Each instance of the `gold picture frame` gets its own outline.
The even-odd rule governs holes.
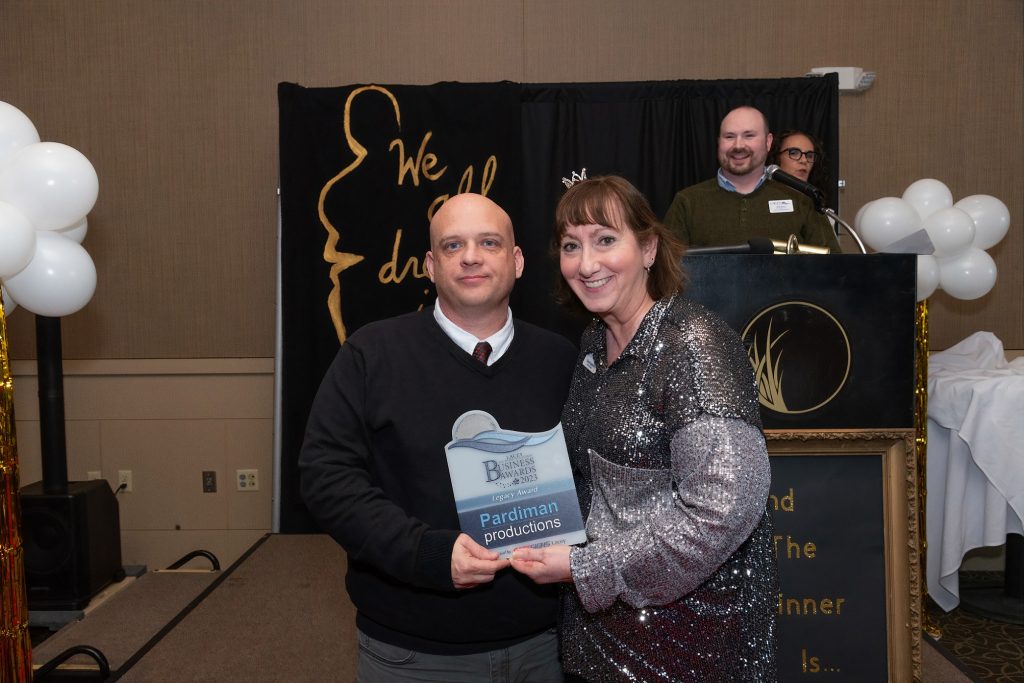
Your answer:
[[[772,458],[809,456],[860,455],[881,457],[883,472],[883,506],[885,573],[885,598],[888,639],[887,643],[889,682],[898,683],[922,680],[922,577],[920,572],[917,473],[914,429],[897,430],[765,430],[769,454]]]

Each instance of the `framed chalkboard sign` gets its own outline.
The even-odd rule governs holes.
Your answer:
[[[921,597],[918,546],[916,468],[913,431],[766,431],[773,475],[769,501],[774,511],[774,536],[780,579],[777,609],[779,620],[779,681],[824,680],[830,683],[921,680]]]

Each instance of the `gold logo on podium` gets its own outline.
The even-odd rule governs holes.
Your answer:
[[[830,312],[819,306],[805,301],[788,301],[771,306],[757,313],[743,331],[742,336],[757,382],[759,401],[762,406],[781,414],[800,414],[816,411],[831,402],[845,385],[851,367],[851,352],[849,338],[841,323]]]

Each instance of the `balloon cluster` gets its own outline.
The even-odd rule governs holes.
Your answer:
[[[36,129],[28,117],[12,105],[0,101],[0,285],[5,313],[10,314],[18,304],[38,315],[60,317],[76,312],[89,302],[96,288],[96,270],[91,258],[81,244],[87,232],[86,216],[95,204],[98,192],[98,178],[93,166],[84,155],[69,146],[54,142],[41,142]]]
[[[934,179],[920,179],[908,186],[901,198],[885,197],[867,203],[857,213],[854,224],[863,241],[875,251],[893,251],[896,243],[906,240],[913,242],[913,236],[923,230],[934,249],[934,253],[917,253],[917,301],[923,301],[939,288],[958,299],[971,300],[986,295],[994,287],[997,271],[995,263],[985,250],[995,245],[1007,234],[1010,223],[1009,211],[1003,202],[989,195],[972,195],[955,202],[946,184]]]

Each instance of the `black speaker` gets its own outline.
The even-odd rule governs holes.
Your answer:
[[[118,502],[105,479],[76,482],[69,482],[66,493],[45,493],[41,481],[21,488],[22,532],[28,603],[29,610],[82,610],[96,594],[112,582],[123,578],[121,556]]]

